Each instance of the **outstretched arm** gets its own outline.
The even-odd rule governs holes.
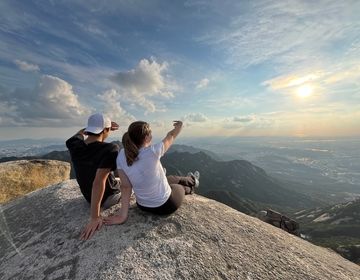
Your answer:
[[[80,130],[74,135],[76,135],[80,134],[81,135],[85,135],[84,130],[85,132],[85,128],[84,128]]]
[[[99,230],[102,226],[103,221],[100,215],[100,211],[101,203],[104,193],[105,189],[106,180],[108,176],[112,169],[100,168],[102,169],[98,169],[93,183],[91,201],[91,211],[90,222],[86,225],[81,234],[80,239],[85,240],[90,239],[94,235],[95,231]]]
[[[130,203],[130,199],[132,191],[132,185],[124,171],[120,169],[118,169],[118,173],[121,181],[121,207],[117,214],[117,215],[112,216],[110,217],[104,218],[104,223],[107,225],[121,224],[125,222],[127,220],[128,216],[128,211]]]
[[[180,121],[174,121],[174,129],[173,129],[167,133],[166,137],[162,140],[164,144],[164,153],[168,150],[173,143],[175,139],[178,135],[180,132],[182,128],[183,123]]]

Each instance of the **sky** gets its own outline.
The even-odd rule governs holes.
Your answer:
[[[182,120],[184,124],[183,137],[285,136],[308,137],[327,137],[360,136],[360,0],[332,1],[255,1],[225,0],[149,1],[125,0],[84,1],[76,0],[29,1],[1,0],[0,8],[0,140],[24,138],[68,138],[85,125],[89,115],[96,112],[105,113],[121,126],[115,136],[121,137],[130,123],[136,120],[144,120],[150,123],[154,134],[163,135],[172,128],[172,120]]]

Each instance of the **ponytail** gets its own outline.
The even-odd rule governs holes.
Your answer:
[[[138,158],[139,152],[139,148],[141,148],[145,140],[146,136],[151,135],[151,132],[149,124],[143,121],[137,121],[132,123],[131,123],[128,129],[128,132],[125,133],[122,138],[122,143],[124,147],[126,159],[128,166],[131,166]]]
[[[123,135],[122,139],[122,143],[124,147],[126,159],[128,166],[131,166],[137,159],[139,153],[139,149],[133,142],[130,137],[128,132],[127,132]]]

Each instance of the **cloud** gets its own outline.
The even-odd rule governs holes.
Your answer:
[[[103,112],[113,120],[123,127],[125,125],[126,127],[132,122],[136,120],[136,118],[125,110],[121,105],[120,98],[115,89],[111,89],[106,91],[102,94],[98,96],[99,99],[103,101]]]
[[[111,76],[110,80],[117,85],[119,89],[117,92],[123,99],[137,106],[143,107],[146,111],[145,113],[161,111],[157,106],[154,99],[167,99],[175,97],[171,90],[172,86],[171,83],[166,80],[164,74],[168,67],[168,62],[158,63],[154,60],[142,59],[136,67],[135,69],[119,72]]]
[[[270,61],[279,62],[278,68],[282,66],[293,68],[304,64],[320,62],[325,58],[330,47],[345,38],[354,38],[358,32],[358,23],[355,10],[359,10],[359,1],[330,1],[324,0],[315,2],[293,1],[252,1],[246,9],[242,6],[230,11],[228,24],[214,27],[212,31],[203,36],[198,40],[213,46],[216,51],[224,51],[227,62],[244,68]],[[211,9],[217,8],[209,4]],[[218,2],[219,6],[223,4]]]
[[[210,79],[205,78],[201,80],[197,83],[196,88],[199,89],[206,88],[208,85],[210,81],[208,80]]]
[[[242,117],[234,117],[233,120],[235,122],[248,123],[254,121],[256,118],[253,116],[246,116]]]
[[[190,114],[186,114],[183,118],[182,117],[183,121],[194,122],[204,122],[208,121],[208,119],[204,114],[200,113],[188,113]]]
[[[292,74],[293,75],[288,75],[280,76],[264,82],[261,84],[267,86],[273,90],[283,89],[296,86],[299,86],[305,83],[310,82],[317,80],[325,74],[322,73],[311,73],[303,76]]]
[[[39,71],[40,69],[38,65],[29,63],[28,62],[19,60],[15,60],[14,62],[19,68],[21,70],[26,72]]]
[[[301,71],[278,76],[260,83],[262,86],[266,86],[270,91],[291,95],[296,95],[297,91],[303,86],[311,88],[312,93],[309,100],[315,101],[314,97],[323,97],[322,102],[332,100],[338,100],[350,104],[355,101],[358,92],[360,87],[359,78],[360,80],[360,68],[358,65],[352,66],[346,63],[344,65],[340,64],[334,64],[330,69],[317,69],[319,70],[306,72],[305,69]]]
[[[34,89],[22,89],[18,88],[11,92],[1,91],[0,94],[2,107],[7,106],[8,110],[1,112],[1,117],[3,121],[0,124],[2,126],[12,125],[17,126],[63,126],[76,125],[82,123],[85,115],[89,114],[91,110],[80,103],[77,96],[74,92],[72,86],[68,82],[56,77],[48,75],[43,75]]]

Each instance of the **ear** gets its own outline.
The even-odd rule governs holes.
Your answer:
[[[147,135],[146,137],[145,135],[145,141],[146,143],[150,143],[152,139],[152,136],[151,135]]]

